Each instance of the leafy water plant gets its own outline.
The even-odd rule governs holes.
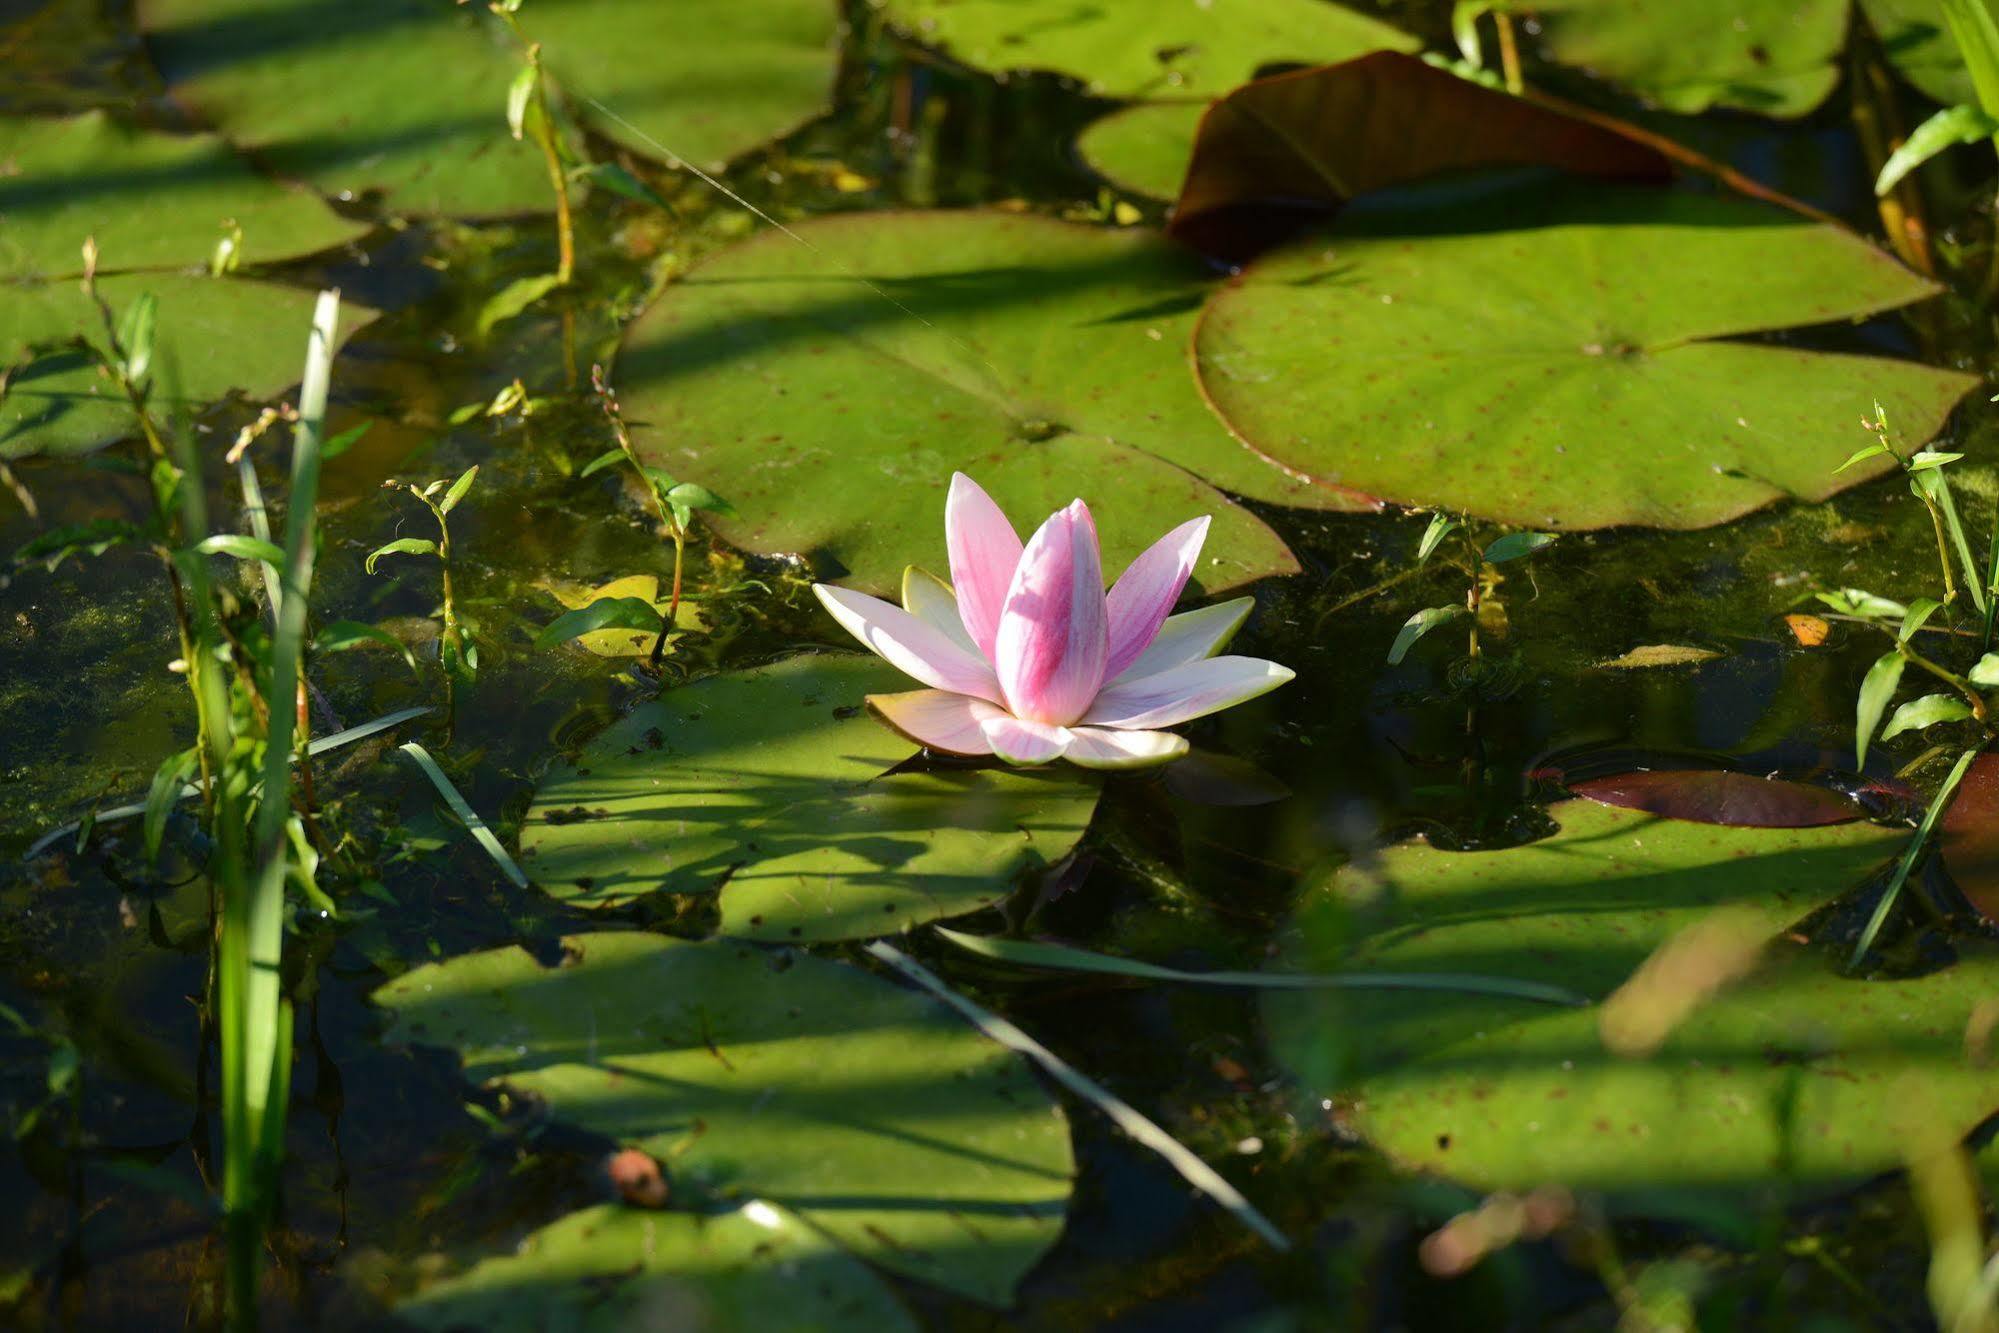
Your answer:
[[[828,612],[869,649],[930,689],[867,696],[868,705],[895,729],[932,749],[963,755],[995,755],[1013,765],[1041,765],[1063,757],[1086,768],[1123,769],[1165,763],[1188,752],[1186,739],[1162,730],[1256,697],[1291,680],[1294,672],[1270,661],[1236,656],[1214,657],[1254,605],[1247,597],[1175,616],[1170,614],[1195,567],[1210,521],[1206,516],[1182,523],[1140,555],[1105,594],[1096,528],[1088,507],[1079,499],[1047,519],[1024,546],[999,506],[970,477],[956,473],[945,505],[951,586],[912,566],[905,574],[902,608],[865,594],[820,583],[813,588]]]
[[[521,50],[521,65],[509,87],[506,103],[507,125],[514,140],[531,139],[543,156],[555,202],[559,260],[555,272],[549,279],[526,279],[527,283],[540,285],[535,297],[555,286],[566,286],[573,276],[575,249],[569,182],[567,152],[550,107],[549,88],[541,57],[541,45],[528,37],[517,16],[523,0],[492,0],[488,7],[498,17]]]
[[[408,491],[430,511],[438,527],[438,539],[398,538],[376,548],[365,559],[364,570],[373,575],[381,558],[390,555],[436,555],[440,565],[442,634],[440,652],[448,681],[470,683],[476,676],[479,662],[478,649],[459,618],[453,587],[452,546],[448,516],[470,490],[480,469],[476,464],[453,481],[439,479],[420,485],[390,479],[382,484],[385,489]]]
[[[1484,665],[1485,657],[1480,635],[1481,627],[1502,606],[1493,595],[1502,579],[1496,566],[1527,557],[1557,540],[1554,534],[1539,532],[1513,532],[1481,544],[1473,536],[1465,518],[1440,511],[1433,515],[1419,543],[1416,556],[1418,568],[1427,562],[1454,532],[1460,539],[1451,551],[1450,562],[1467,577],[1464,602],[1427,607],[1412,614],[1398,632],[1386,657],[1389,665],[1398,665],[1419,640],[1436,628],[1469,616],[1465,663],[1473,677]]]
[[[731,516],[736,512],[726,500],[698,483],[680,482],[661,469],[643,462],[636,453],[615,392],[603,375],[601,366],[592,366],[592,386],[618,444],[595,457],[580,470],[579,477],[587,477],[621,462],[629,463],[639,477],[656,510],[661,528],[674,545],[673,572],[667,609],[662,613],[647,599],[636,597],[599,598],[552,621],[536,638],[536,647],[547,647],[607,628],[657,631],[648,661],[655,672],[660,668],[672,630],[680,626],[686,544],[697,512]]]

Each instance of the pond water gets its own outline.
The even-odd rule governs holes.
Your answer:
[[[1031,967],[963,952],[921,924],[942,913],[964,934],[1038,939],[1189,971],[1377,969],[1474,972],[1600,991],[1535,947],[1397,963],[1355,899],[1324,940],[1307,909],[1376,872],[1421,897],[1406,841],[1475,856],[1546,840],[1577,817],[1560,784],[1640,768],[1727,768],[1860,794],[1882,826],[1867,863],[1889,861],[1964,736],[1915,729],[1854,756],[1855,690],[1893,639],[1849,617],[1791,626],[1841,587],[1907,600],[1936,589],[1938,541],[1928,509],[1893,478],[1680,532],[1576,522],[1532,556],[1484,566],[1473,658],[1463,616],[1385,661],[1413,611],[1465,602],[1460,534],[1420,562],[1427,513],[1318,511],[1275,502],[1287,483],[1273,468],[1265,496],[1237,501],[1216,533],[1250,577],[1197,576],[1256,598],[1236,651],[1293,668],[1286,688],[1182,728],[1197,754],[1167,769],[1109,776],[1074,850],[973,891],[967,914],[891,906],[895,945],[1030,1034],[1219,1169],[1292,1244],[1281,1254],[1079,1098],[1056,1096],[1073,1156],[1044,1230],[1005,1241],[967,1221],[965,1248],[1016,1246],[937,1281],[889,1238],[852,1238],[811,1183],[762,1195],[812,1215],[815,1250],[768,1261],[791,1278],[850,1250],[875,1266],[802,1280],[778,1305],[592,1306],[612,1277],[547,1275],[528,1328],[594,1309],[595,1327],[844,1327],[885,1298],[917,1327],[1063,1329],[1661,1327],[1696,1309],[1700,1327],[1924,1327],[1932,1240],[1898,1158],[1838,1171],[1709,1176],[1703,1139],[1578,1170],[1439,1164],[1352,1107],[1349,1073],[1377,1097],[1454,1098],[1447,1079],[1402,1090],[1380,1045],[1405,1029],[1393,992],[1333,1000]],[[638,312],[761,233],[736,282],[823,281],[839,292],[832,337],[883,338],[945,379],[1014,371],[1015,326],[1072,314],[1052,288],[999,331],[907,272],[914,238],[833,236],[809,220],[884,210],[991,209],[1137,237],[1164,222],[1164,201],[1104,183],[1074,144],[1117,101],[1050,73],[997,76],[935,56],[865,3],[845,12],[830,109],[765,147],[723,151],[733,195],[594,134],[591,157],[630,162],[653,199],[578,190],[575,281],[496,318],[494,294],[551,271],[557,230],[547,214],[338,202],[350,239],[253,269],[280,284],[378,311],[335,359],[328,433],[370,424],[323,472],[314,616],[377,625],[415,651],[414,669],[380,645],[314,657],[312,727],[320,736],[410,707],[431,712],[316,761],[317,817],[337,918],[300,897],[282,973],[297,1010],[281,1198],[268,1231],[258,1307],[267,1328],[380,1328],[435,1284],[612,1195],[601,1165],[615,1143],[645,1140],[695,1212],[756,1195],[754,1164],[679,1166],[658,1136],[692,1143],[756,1107],[696,1099],[605,1121],[610,1089],[506,1080],[508,1034],[454,1044],[410,1018],[389,986],[421,969],[516,945],[551,966],[570,937],[615,930],[700,940],[718,929],[713,893],[655,893],[617,902],[511,882],[396,745],[420,740],[539,886],[560,829],[535,792],[607,764],[606,729],[707,679],[853,646],[810,593],[815,574],[882,588],[876,558],[943,569],[942,488],[980,424],[953,406],[927,440],[862,362],[819,375],[775,336],[714,367],[672,363],[647,384],[618,344]],[[132,543],[0,575],[0,1000],[0,1111],[0,1299],[20,1328],[219,1327],[228,1251],[207,1201],[222,1169],[200,803],[170,817],[157,867],[126,820],[29,848],[89,812],[135,800],[195,727],[158,558]],[[200,123],[205,97],[167,92],[137,4],[22,0],[0,8],[0,110],[8,125],[99,110],[169,131]],[[741,517],[694,524],[686,581],[698,617],[662,660],[533,645],[543,626],[612,580],[673,573],[651,500],[625,466],[578,475],[616,442],[589,387],[591,364],[610,366],[643,452],[725,494]],[[1676,117],[1557,69],[1555,83],[1879,236],[1848,89],[1789,121],[1724,108]],[[1836,293],[1826,313],[1686,328],[1797,353],[1865,354],[1982,372],[1990,322],[1972,297],[1951,293],[1863,323]],[[36,511],[0,499],[0,544],[12,551],[52,528],[150,512],[141,451],[131,443],[11,462]],[[1879,967],[1912,985],[1979,964],[1990,932],[1934,863],[1915,877]],[[1106,525],[1110,567],[1184,516],[1152,473],[1094,460],[1086,477],[995,483],[1002,496],[1082,492]],[[367,553],[434,530],[423,504],[383,483],[459,477],[479,474],[450,518],[454,611],[480,654],[475,678],[446,682],[435,561]],[[1561,1186],[1560,1224],[1451,1276],[1425,1239],[1496,1192]],[[1980,551],[1997,495],[1990,405],[1975,391],[1944,427],[1957,503]],[[1881,884],[1823,868],[1782,925],[1850,949]],[[234,531],[242,496],[220,454],[262,403],[231,399],[194,418],[214,526]],[[1975,252],[1989,227],[1970,189],[1990,165],[1949,160],[1932,221],[1939,253]],[[817,942],[769,982],[806,988],[816,959],[891,978],[852,937]],[[1939,1094],[1938,1118],[1970,1129],[1999,1107],[1999,1085],[1970,1074]],[[1394,4],[1378,14],[1444,50],[1450,6]],[[1471,303],[1500,312],[1536,271],[1479,267]],[[1184,293],[1164,284],[1117,307],[1193,329]],[[1416,190],[1350,209],[1348,238],[1401,209],[1448,209]],[[251,449],[276,513],[285,510],[284,430]],[[841,1154],[838,1105],[776,1154]],[[1329,434],[1373,431],[1365,398],[1313,405]],[[957,1132],[921,1104],[950,1095],[913,1077],[898,1089],[924,1134]],[[1368,330],[1306,323],[1283,341],[1314,356]],[[1586,918],[1614,868],[1545,891]],[[967,241],[962,306],[1006,291]],[[861,525],[848,561],[784,541]],[[1872,1088],[1936,1072],[1916,1055],[1862,1074]],[[722,976],[713,1021],[735,1032],[750,1001]],[[1257,578],[1263,532],[1290,550],[1299,572]],[[1452,400],[1420,375],[1396,386],[1402,412]],[[885,419],[913,489],[854,422]],[[1871,439],[1841,400],[1832,463]],[[811,460],[853,447],[878,474],[843,476]],[[117,210],[157,208],[144,183],[109,181]],[[1485,513],[1582,503],[1567,494],[1492,501]],[[529,407],[467,415],[517,383]],[[505,140],[505,77],[488,100],[493,140]],[[894,1060],[833,1042],[819,1060]],[[1511,999],[1458,999],[1507,1023]],[[1776,439],[1765,475],[1795,472]],[[690,333],[660,356],[713,350]],[[364,48],[339,77],[373,78]],[[1509,528],[1472,518],[1481,545]],[[767,421],[769,454],[742,461]]]

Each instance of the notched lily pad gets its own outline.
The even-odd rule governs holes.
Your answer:
[[[520,948],[501,949],[418,968],[379,989],[374,998],[394,1014],[388,1040],[457,1049],[469,1080],[542,1100],[554,1118],[670,1161],[677,1199],[759,1200],[789,1211],[848,1251],[886,1269],[997,1305],[1060,1235],[1075,1169],[1066,1120],[1024,1063],[932,1000],[856,968],[802,954],[775,955],[742,943],[688,942],[634,931],[566,937],[564,964],[546,968]]]
[[[558,766],[537,791],[520,835],[524,865],[533,880],[553,896],[586,908],[614,907],[651,892],[720,892],[724,935],[779,941],[866,938],[978,909],[1006,895],[1029,873],[1066,855],[1088,825],[1100,788],[1092,777],[1075,770],[946,769],[889,773],[917,749],[864,710],[865,695],[909,689],[907,678],[869,657],[806,654],[767,667],[719,675],[667,693],[610,728],[573,763]]]
[[[1964,1028],[1973,1008],[1999,981],[1999,963],[1980,947],[1941,973],[1909,981],[1848,981],[1817,954],[1781,944],[1767,970],[1701,1005],[1650,1059],[1610,1056],[1598,1031],[1600,1009],[1554,1011],[1439,995],[1270,995],[1263,999],[1275,1049],[1313,1097],[1346,1097],[1359,1130],[1398,1161],[1488,1189],[1555,1183],[1610,1191],[1791,1185],[1861,1177],[1899,1164],[1912,1112],[1961,1135],[1999,1106],[1999,1076],[1966,1062]],[[1661,943],[1726,908],[1739,929],[1770,937],[1875,871],[1908,835],[1867,824],[1753,830],[1671,820],[1573,800],[1550,809],[1560,828],[1551,838],[1501,852],[1447,853],[1414,842],[1388,849],[1372,872],[1395,893],[1376,917],[1354,919],[1353,898],[1370,884],[1357,867],[1310,891],[1273,967],[1489,971],[1537,963],[1541,978],[1602,999],[1620,986]]]
[[[1263,257],[1211,301],[1196,340],[1199,373],[1212,404],[1255,449],[1305,474],[1399,502],[1463,511],[1522,526],[1580,529],[1626,524],[1692,529],[1726,521],[1785,496],[1816,500],[1895,467],[1885,456],[1834,475],[1854,448],[1855,424],[1880,401],[1914,448],[1934,434],[1973,378],[1911,362],[1745,342],[1741,334],[1862,317],[1924,298],[1936,289],[1851,233],[1747,201],[1644,188],[1538,183],[1471,195],[1444,209],[1427,196],[1350,207],[1330,228]]]
[[[462,1273],[431,1284],[396,1306],[397,1317],[418,1328],[445,1331],[475,1329],[483,1333],[545,1333],[556,1328],[582,1333],[621,1333],[635,1329],[696,1329],[711,1333],[912,1333],[917,1327],[884,1281],[789,1212],[762,1202],[717,1215],[659,1212],[604,1205],[573,1213],[525,1237],[516,1254],[486,1259]]]
[[[714,522],[730,543],[763,553],[812,554],[847,571],[841,582],[876,592],[892,591],[909,563],[941,567],[944,493],[953,470],[971,473],[1026,530],[1079,495],[1092,501],[1112,572],[1173,525],[1203,513],[1215,518],[1194,582],[1211,594],[1298,567],[1276,533],[1215,489],[1276,503],[1333,510],[1373,507],[1348,490],[1297,481],[1232,438],[1202,402],[1186,366],[1186,341],[1211,280],[1196,261],[1154,235],[995,212],[850,214],[797,224],[808,245],[770,231],[720,253],[675,284],[628,330],[616,372],[642,451],[729,498],[742,516]]]

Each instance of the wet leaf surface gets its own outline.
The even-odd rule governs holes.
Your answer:
[[[546,1103],[551,1115],[573,1126],[642,1148],[673,1167],[676,1192],[775,1203],[855,1255],[895,1272],[999,1306],[1063,1228],[1073,1169],[1067,1121],[1021,1062],[927,998],[842,963],[723,942],[693,943],[631,931],[566,937],[562,964],[547,968],[518,947],[476,954],[416,969],[375,992],[394,1017],[388,1040],[455,1048],[474,1084],[494,1081]]]
[[[1572,529],[1626,524],[1694,528],[1726,521],[1784,496],[1817,500],[1895,465],[1884,457],[1833,475],[1852,450],[1856,423],[1879,400],[1913,449],[1931,437],[1972,382],[1961,374],[1907,362],[1752,343],[1741,334],[1856,317],[1923,298],[1934,289],[1853,234],[1747,202],[1636,188],[1573,185],[1518,188],[1441,213],[1435,200],[1347,210],[1329,231],[1267,255],[1214,298],[1197,334],[1198,365],[1208,398],[1254,448],[1314,477],[1400,502],[1459,509],[1510,523]]]
[[[1061,859],[1081,836],[1097,800],[1098,783],[1074,769],[1022,770],[958,768],[889,773],[917,749],[864,710],[865,695],[913,688],[905,676],[869,657],[807,654],[771,666],[719,676],[668,693],[631,713],[543,782],[523,824],[522,851],[531,878],[556,897],[586,907],[613,907],[654,892],[720,892],[723,934],[776,941],[864,938],[975,910],[1008,894],[1028,873]]]

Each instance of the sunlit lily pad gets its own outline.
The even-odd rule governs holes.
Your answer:
[[[236,388],[258,398],[273,395],[298,378],[310,319],[312,293],[260,281],[196,277],[231,230],[240,228],[239,261],[267,262],[325,249],[361,234],[365,227],[339,218],[321,200],[259,176],[213,135],[171,135],[129,128],[98,112],[67,119],[7,121],[0,151],[0,366],[16,367],[0,405],[0,459],[87,450],[133,432],[129,410],[111,385],[76,353],[58,352],[27,365],[26,354],[85,335],[103,345],[102,316],[75,281],[83,269],[82,244],[94,236],[103,275],[99,291],[117,312],[143,292],[154,293],[161,312],[153,357],[156,407],[198,409]],[[367,312],[352,307],[344,312],[343,332],[363,323]]]
[[[1927,97],[1946,105],[1976,104],[1977,97],[1968,72],[1950,32],[1938,0],[1859,0],[1858,13],[1863,14],[1879,40],[1883,53],[1899,74]]]
[[[1416,49],[1417,39],[1382,22],[1323,0],[1174,0],[1099,0],[1085,5],[1069,0],[872,0],[899,29],[987,72],[1047,71],[1079,80],[1095,95],[1118,98],[1209,97],[1250,79],[1264,66],[1281,63],[1328,63],[1378,49]]]
[[[159,272],[101,279],[98,291],[119,312],[145,292],[156,296],[159,312],[153,364],[153,408],[163,416],[199,409],[237,390],[256,400],[277,395],[300,378],[314,299],[312,292],[267,282]],[[81,353],[63,352],[41,358],[15,372],[0,406],[0,460],[42,453],[77,454],[136,433],[130,412],[116,388]],[[10,359],[28,346],[63,343],[82,333],[103,344],[101,315],[73,281],[0,288],[0,342]],[[373,315],[362,307],[342,306],[343,337]]]
[[[1194,580],[1210,594],[1297,567],[1272,530],[1213,488],[1281,504],[1348,509],[1364,504],[1348,491],[1298,482],[1233,439],[1203,403],[1186,365],[1189,331],[1210,282],[1197,262],[1156,236],[1007,213],[849,214],[799,225],[808,246],[771,231],[722,252],[675,285],[630,329],[616,371],[643,452],[728,497],[741,516],[715,522],[725,539],[752,550],[820,555],[851,572],[843,581],[880,593],[894,589],[906,565],[943,566],[943,496],[953,470],[967,471],[1026,526],[1081,495],[1093,504],[1109,570],[1120,569],[1162,530],[1201,513],[1216,520]]]
[[[763,1200],[791,1211],[848,1250],[884,1268],[995,1304],[1007,1304],[1016,1283],[1059,1236],[1072,1186],[1073,1161],[1066,1120],[1023,1063],[927,998],[842,963],[723,942],[692,943],[634,931],[568,937],[562,966],[545,967],[520,948],[500,949],[420,968],[382,987],[375,999],[395,1013],[389,1040],[456,1048],[472,1082],[496,1082],[545,1102],[555,1119],[645,1150],[670,1165],[677,1196]]]
[[[975,910],[1008,894],[1030,870],[1051,864],[1072,848],[1089,822],[1099,791],[1081,772],[974,769],[887,773],[917,749],[864,710],[865,695],[910,689],[909,680],[874,659],[848,655],[800,655],[769,667],[721,675],[666,693],[606,731],[573,763],[556,766],[537,792],[521,831],[522,858],[531,878],[550,894],[584,907],[611,907],[653,892],[720,892],[723,934],[771,940],[864,938]]]
[[[1914,1113],[1961,1135],[1999,1106],[1999,1076],[1965,1062],[1965,1021],[1999,981],[1999,964],[1983,949],[1938,974],[1912,981],[1847,981],[1815,953],[1782,944],[1763,972],[1707,1001],[1650,1059],[1610,1055],[1599,1032],[1601,1009],[1556,1011],[1434,994],[1271,995],[1264,1000],[1275,1049],[1312,1097],[1350,1096],[1355,1126],[1395,1160],[1485,1188],[1516,1188],[1551,1182],[1605,1190],[1772,1184],[1853,1178],[1897,1165]],[[1370,869],[1350,868],[1309,893],[1273,967],[1499,971],[1533,967],[1538,978],[1603,999],[1666,939],[1724,907],[1750,932],[1774,935],[1882,866],[1908,834],[1865,824],[1753,830],[1678,821],[1572,800],[1551,809],[1558,833],[1508,851],[1449,853],[1411,842],[1390,849]],[[1355,899],[1377,882],[1394,893],[1350,942],[1342,933]]]
[[[1849,0],[1682,0],[1671,7],[1629,3],[1619,0],[1537,0],[1533,7],[1543,46],[1549,57],[1616,81],[1666,110],[1693,114],[1717,105],[1779,117],[1803,116],[1821,103],[1839,80],[1838,60],[1847,30]]]
[[[141,0],[139,10],[149,45],[174,95],[278,170],[341,197],[382,189],[389,207],[404,212],[488,215],[552,208],[546,168],[532,144],[511,139],[504,114],[508,87],[519,62],[480,5],[457,6],[425,0],[347,0],[333,24],[316,0]],[[837,13],[830,0],[675,0],[670,6],[638,0],[549,0],[521,10],[522,25],[542,44],[548,66],[577,96],[598,99],[638,132],[578,101],[584,117],[642,152],[658,154],[650,140],[701,165],[715,165],[797,126],[824,107],[836,62]]]
[[[517,1254],[486,1259],[461,1274],[432,1284],[396,1308],[397,1317],[419,1328],[494,1333],[546,1333],[553,1328],[582,1333],[622,1333],[641,1328],[702,1330],[708,1333],[912,1333],[916,1326],[883,1280],[788,1211],[762,1203],[712,1216],[600,1206],[574,1213],[524,1238]]]
[[[1077,148],[1087,165],[1126,192],[1168,201],[1177,194],[1191,158],[1197,131],[1209,102],[1143,102],[1120,108],[1091,123],[1078,138]]]
[[[1935,289],[1853,234],[1744,201],[1649,189],[1550,184],[1403,213],[1387,206],[1350,207],[1330,230],[1266,256],[1214,299],[1197,337],[1198,368],[1211,401],[1255,448],[1313,476],[1402,502],[1462,510],[1523,525],[1574,529],[1629,524],[1685,529],[1720,523],[1787,495],[1815,501],[1895,465],[1883,456],[1834,476],[1861,436],[1857,423],[1878,399],[1910,449],[1931,437],[1973,378],[1904,361],[1820,352],[1735,340],[1756,331],[1851,319],[1923,298]]]

